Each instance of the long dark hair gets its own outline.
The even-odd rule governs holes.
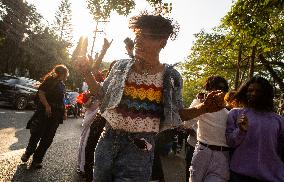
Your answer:
[[[248,104],[248,99],[247,95],[248,89],[251,84],[255,83],[260,84],[263,97],[257,101],[257,104],[255,104],[254,109],[261,111],[274,111],[274,106],[273,102],[274,94],[272,85],[270,84],[268,80],[264,78],[259,76],[254,76],[256,77],[253,77],[243,84],[238,90],[235,96],[236,100],[237,100],[246,107],[248,107],[249,103]]]
[[[55,78],[59,76],[59,75],[68,74],[69,74],[69,70],[68,69],[65,65],[61,64],[60,65],[56,65],[53,69],[44,76],[42,80],[44,81],[49,78],[51,77]]]

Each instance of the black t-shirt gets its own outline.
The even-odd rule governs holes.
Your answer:
[[[56,78],[52,77],[49,77],[39,86],[38,90],[44,91],[47,101],[51,107],[56,106],[56,107],[60,107],[64,106],[64,100],[63,102],[65,91],[65,87],[64,83]]]

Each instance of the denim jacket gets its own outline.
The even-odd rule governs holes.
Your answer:
[[[160,127],[160,131],[176,127],[182,123],[181,119],[178,113],[179,109],[183,108],[182,95],[182,80],[181,76],[178,71],[171,66],[165,63],[165,71],[163,81],[163,98],[164,114],[161,118]],[[116,62],[113,67],[109,75],[104,82],[102,88],[99,93],[100,97],[103,98],[101,105],[100,112],[103,113],[107,109],[111,109],[117,107],[120,102],[123,94],[125,83],[129,71],[135,61],[131,59],[123,59]]]

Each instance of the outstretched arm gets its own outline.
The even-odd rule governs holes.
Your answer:
[[[225,94],[220,91],[214,91],[209,94],[204,102],[194,107],[186,108],[181,109],[179,112],[180,116],[183,121],[186,121],[194,118],[206,113],[215,112],[223,108],[224,108],[224,99],[223,99]]]

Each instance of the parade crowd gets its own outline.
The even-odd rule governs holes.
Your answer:
[[[168,153],[173,147],[173,138],[182,132],[187,138],[186,147],[186,168],[187,180],[193,182],[259,182],[263,181],[276,182],[284,182],[284,117],[275,113],[273,104],[274,92],[273,87],[266,78],[255,76],[249,79],[237,90],[230,89],[227,81],[223,76],[213,75],[207,78],[201,91],[192,102],[190,107],[184,107],[182,97],[183,81],[181,75],[172,65],[161,63],[159,57],[160,53],[167,44],[168,39],[175,39],[178,32],[178,25],[172,20],[159,15],[153,15],[146,13],[142,13],[129,19],[129,27],[135,35],[134,43],[130,39],[125,40],[128,59],[120,59],[113,62],[108,70],[103,74],[99,66],[111,43],[106,38],[100,54],[94,59],[87,56],[77,57],[74,66],[78,72],[82,74],[88,86],[88,91],[84,93],[82,104],[86,110],[82,124],[82,131],[78,148],[77,170],[78,174],[83,176],[85,181],[104,182],[134,182],[165,181],[160,156]],[[33,156],[31,167],[36,169],[41,168],[44,156],[52,142],[58,127],[66,117],[65,106],[63,101],[65,89],[64,82],[70,73],[65,65],[56,65],[53,70],[46,75],[38,90],[37,107],[35,113],[28,123],[27,127],[32,133],[26,150],[21,159],[26,162]]]

